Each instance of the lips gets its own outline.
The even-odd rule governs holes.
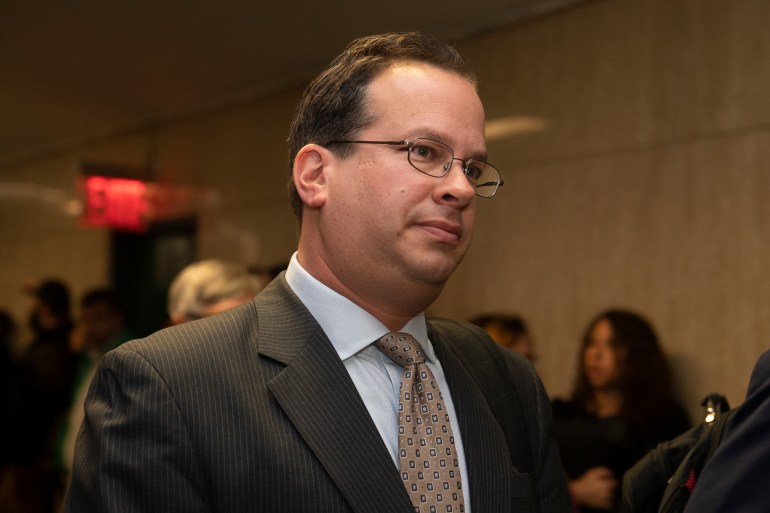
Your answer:
[[[603,368],[599,366],[588,366],[585,370],[585,375],[589,382],[595,385],[603,384],[609,379],[607,371]]]
[[[437,219],[418,222],[416,226],[432,234],[443,241],[448,242],[457,242],[461,238],[463,230],[460,225],[446,220]]]

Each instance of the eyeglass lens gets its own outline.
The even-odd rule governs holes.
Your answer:
[[[442,177],[449,171],[455,158],[453,151],[450,147],[442,143],[430,139],[418,138],[413,141],[409,149],[408,157],[410,164],[418,170],[428,175],[436,177]],[[500,181],[499,172],[491,165],[483,161],[470,159],[462,163],[463,171],[469,181],[475,188],[476,195],[490,197],[494,195]]]

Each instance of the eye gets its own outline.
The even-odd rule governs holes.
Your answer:
[[[469,160],[464,167],[465,174],[469,180],[475,183],[479,180],[484,172],[484,164],[473,160]]]
[[[424,142],[417,142],[412,146],[411,151],[413,155],[413,158],[416,158],[422,161],[432,161],[436,160],[439,152],[435,146],[428,144]]]

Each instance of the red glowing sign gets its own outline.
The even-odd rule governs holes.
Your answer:
[[[81,179],[80,185],[83,208],[81,221],[84,226],[97,227],[105,227],[118,230],[145,232],[152,222],[188,217],[196,214],[212,197],[205,190],[179,184],[170,184],[96,175],[84,175]]]
[[[84,199],[82,220],[85,225],[92,226],[108,227],[120,230],[143,231],[147,230],[148,220],[147,183],[137,180],[96,176],[85,176],[83,180]]]

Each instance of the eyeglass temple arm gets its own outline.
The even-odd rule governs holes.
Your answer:
[[[359,140],[334,140],[327,143],[328,144],[353,144],[357,143],[368,144],[396,145],[403,145],[408,146],[411,141],[407,140],[389,141],[381,141]]]

